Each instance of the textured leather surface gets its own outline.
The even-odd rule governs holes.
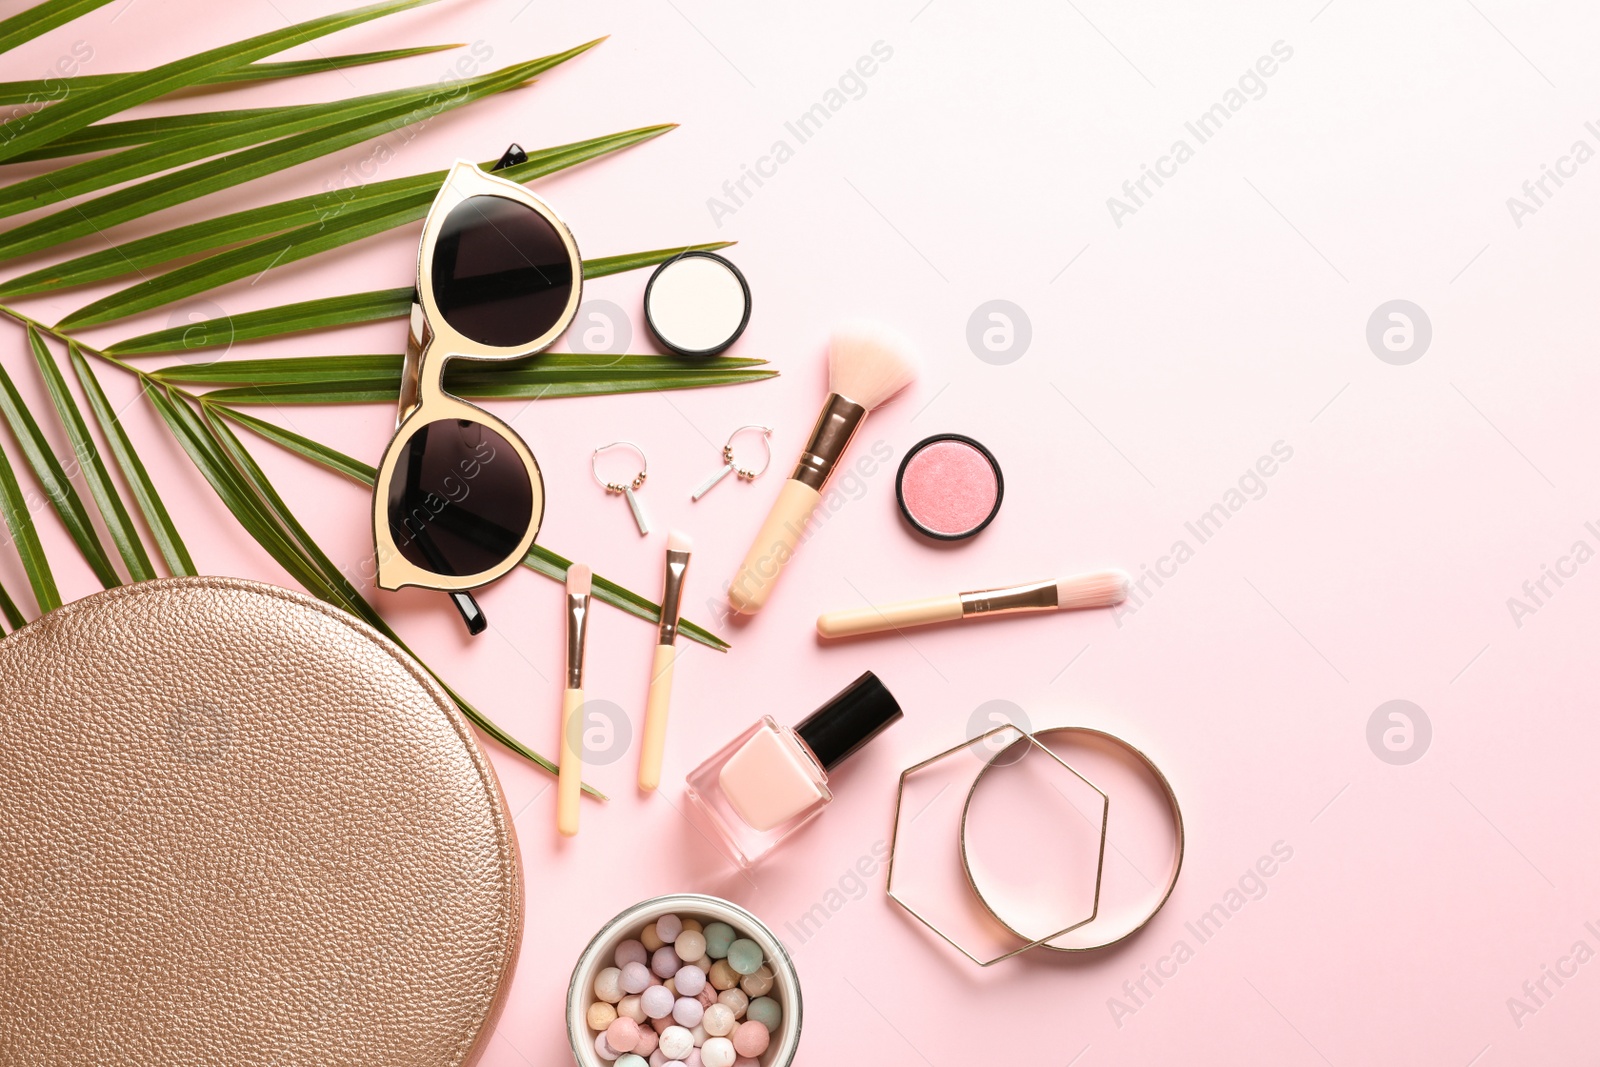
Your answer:
[[[119,588],[69,604],[0,643],[0,1065],[128,1064],[200,1067],[471,1064],[487,1040],[510,982],[523,922],[520,875],[513,831],[496,778],[451,700],[412,660],[367,626],[309,597],[253,582],[184,577]]]

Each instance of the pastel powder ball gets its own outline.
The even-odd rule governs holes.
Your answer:
[[[733,971],[742,976],[754,973],[762,967],[764,957],[760,946],[748,939],[737,939],[730,945],[727,962]]]
[[[707,1040],[701,1050],[703,1067],[733,1067],[737,1054],[733,1043],[725,1037],[714,1037]]]
[[[649,958],[649,954],[642,942],[636,939],[627,939],[618,944],[614,954],[615,965],[619,968],[624,968],[630,963],[646,964]]]
[[[669,945],[656,950],[652,957],[650,969],[657,976],[662,979],[672,978],[682,964],[674,949]]]
[[[676,991],[681,996],[697,996],[707,984],[705,972],[692,965],[687,965],[680,968],[675,974],[673,979]]]
[[[912,521],[925,532],[946,538],[957,538],[970,535],[987,522],[996,509],[1001,490],[1001,483],[994,464],[978,447],[961,440],[941,438],[916,450],[905,463],[899,486],[903,508]]]
[[[706,938],[702,932],[684,929],[680,932],[673,943],[674,951],[683,962],[691,962],[699,959],[704,955],[706,947]]]
[[[781,1008],[777,1001],[768,997],[759,997],[750,1001],[746,1013],[748,1019],[760,1022],[770,1031],[777,1028],[782,1018]]]
[[[693,1028],[701,1023],[705,1008],[697,999],[690,997],[681,997],[675,1002],[673,1012],[673,1019],[679,1025]]]
[[[731,1037],[735,1051],[741,1056],[757,1057],[767,1050],[770,1038],[767,1028],[759,1021],[749,1020],[740,1024]]]
[[[660,1033],[658,1051],[670,1060],[682,1060],[694,1047],[694,1038],[689,1029],[678,1026],[670,1026]]]
[[[671,991],[662,986],[650,986],[640,997],[640,1003],[644,1013],[651,1020],[665,1019],[671,1015],[675,1004],[675,999]]]
[[[737,936],[734,930],[730,925],[720,922],[714,922],[707,925],[704,930],[706,945],[706,954],[714,960],[720,960],[726,956],[731,945]]]
[[[613,1004],[621,1000],[624,994],[620,984],[621,972],[617,967],[603,968],[595,978],[593,990],[595,995],[599,1000]]]
[[[700,1023],[705,1029],[708,1034],[715,1036],[724,1036],[730,1034],[735,1029],[736,1023],[734,1012],[728,1006],[718,1003],[705,1009]]]
[[[630,962],[621,968],[619,983],[621,990],[626,994],[642,994],[651,984],[651,970],[643,962]]]
[[[631,1052],[638,1043],[639,1025],[628,1017],[618,1017],[610,1025],[605,1032],[607,1044],[619,1053]]]

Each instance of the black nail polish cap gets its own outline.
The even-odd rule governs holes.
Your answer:
[[[795,730],[826,770],[832,770],[887,727],[900,719],[903,713],[897,701],[874,673],[869,670],[795,726]]]

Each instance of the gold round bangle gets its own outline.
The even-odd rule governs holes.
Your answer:
[[[981,906],[999,925],[1026,944],[1011,955],[1035,947],[1066,953],[1092,951],[1118,944],[1142,930],[1162,909],[1170,898],[1182,868],[1185,846],[1183,818],[1176,794],[1163,772],[1143,751],[1125,740],[1105,731],[1083,726],[1062,726],[1026,732],[1012,726],[1020,736],[984,762],[971,783],[963,806],[959,834],[959,847],[963,872],[968,884]],[[1094,918],[1036,940],[1023,933],[1001,916],[979,887],[970,867],[967,844],[967,824],[973,798],[981,782],[1003,754],[1025,740],[1049,753],[1087,784],[1087,779],[1069,766],[1040,739],[1056,734],[1081,734],[1101,739],[1135,757],[1154,777],[1165,794],[1172,814],[1176,840],[1174,863],[1165,889],[1156,905],[1134,926],[1114,938],[1088,945],[1062,946],[1051,943],[1054,939],[1092,922]],[[1097,873],[1095,907],[1097,916],[1109,806],[1109,797],[1101,830],[1100,861],[1102,866]]]

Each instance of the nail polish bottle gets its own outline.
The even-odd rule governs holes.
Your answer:
[[[723,747],[687,777],[691,816],[739,867],[749,868],[800,827],[819,814],[833,798],[828,786],[829,772],[902,715],[901,708],[876,675],[868,671],[793,728],[781,725],[768,715]]]

